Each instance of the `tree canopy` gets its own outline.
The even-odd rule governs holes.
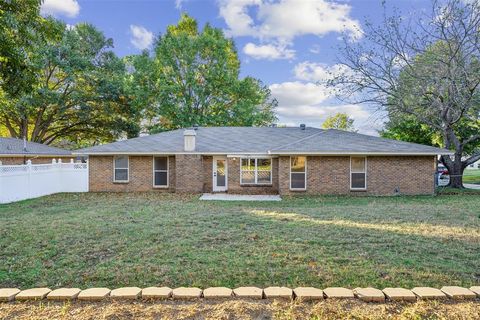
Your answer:
[[[67,140],[79,146],[92,143],[112,140],[124,132],[127,127],[126,123],[135,122],[135,109],[130,109],[124,102],[125,65],[110,49],[113,45],[112,40],[105,37],[103,33],[90,24],[82,23],[68,29],[64,23],[49,18],[50,29],[48,36],[35,42],[30,53],[30,69],[35,71],[35,81],[32,82],[31,89],[16,96],[6,94],[0,109],[0,122],[9,130],[10,136],[48,144],[60,140]]]
[[[419,13],[410,16],[398,13],[385,17],[383,23],[377,26],[367,23],[362,43],[345,42],[341,52],[340,63],[347,72],[335,77],[330,84],[336,88],[341,96],[353,103],[367,103],[376,105],[383,111],[388,113],[390,120],[383,134],[416,142],[426,142],[433,145],[438,144],[455,152],[454,156],[443,155],[441,159],[451,174],[450,184],[454,187],[462,187],[462,174],[466,166],[480,159],[480,36],[480,5],[477,1],[467,2],[456,0],[450,0],[444,3],[432,1],[432,10],[419,18]],[[401,133],[402,129],[409,129],[408,133]]]
[[[277,102],[271,98],[269,89],[257,79],[250,77],[240,78],[240,63],[233,40],[225,37],[222,31],[207,25],[200,31],[194,19],[184,14],[177,25],[170,25],[164,34],[158,37],[154,50],[120,58],[113,52],[113,42],[92,24],[80,23],[68,27],[62,22],[51,17],[42,17],[39,13],[40,1],[31,0],[21,1],[14,0],[0,3],[0,134],[47,144],[58,144],[77,147],[112,141],[122,137],[130,138],[137,136],[142,132],[156,132],[191,126],[195,124],[205,126],[254,126],[270,124],[276,120],[274,112]]]
[[[200,31],[195,20],[184,13],[177,25],[172,25],[167,28],[167,32],[159,37],[154,50],[155,54],[153,58],[155,88],[157,93],[153,111],[154,118],[152,131],[167,130],[191,126],[195,124],[203,126],[249,126],[268,125],[275,121],[274,109],[277,102],[271,98],[269,89],[258,80],[250,77],[239,79],[240,65],[235,46],[232,40],[225,37],[221,30],[212,27],[208,24]]]
[[[356,130],[354,126],[354,119],[349,117],[348,114],[344,113],[336,113],[336,114],[328,117],[322,124],[322,128],[327,129],[336,129],[340,130],[356,132]]]

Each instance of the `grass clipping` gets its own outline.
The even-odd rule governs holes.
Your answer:
[[[274,301],[233,300],[215,302],[201,301],[182,302],[174,301],[150,302],[139,301],[131,302],[120,302],[84,303],[78,302],[68,303],[40,302],[0,304],[0,319],[7,319],[152,319],[341,319],[468,319],[480,319],[480,301],[472,301],[455,302],[449,301],[419,301],[415,303],[388,303],[380,304],[366,303],[356,300],[328,300],[315,303],[290,302],[278,300]]]

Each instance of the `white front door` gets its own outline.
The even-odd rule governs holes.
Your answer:
[[[220,192],[225,191],[227,190],[228,182],[228,177],[227,158],[225,157],[213,157],[213,192]]]

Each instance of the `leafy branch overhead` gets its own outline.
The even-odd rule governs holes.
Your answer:
[[[154,111],[157,121],[153,121],[153,131],[166,130],[191,126],[195,124],[206,126],[249,126],[268,125],[275,121],[274,109],[277,102],[271,98],[269,89],[258,80],[250,77],[239,79],[240,63],[235,46],[232,40],[226,38],[221,30],[212,27],[207,24],[200,32],[194,19],[184,14],[177,25],[169,26],[166,33],[158,38],[153,59],[155,87],[158,93]]]
[[[44,18],[39,15],[39,1],[13,1],[9,3],[2,2],[0,9],[3,14],[0,18],[1,37],[0,52],[0,130],[11,136],[48,144],[64,144],[78,147],[138,136],[143,131],[161,131],[198,124],[208,126],[234,125],[245,126],[270,124],[275,120],[274,109],[277,101],[271,99],[269,89],[258,80],[249,77],[239,79],[240,64],[233,41],[224,37],[221,30],[207,26],[199,33],[195,19],[183,15],[178,25],[169,27],[165,35],[159,37],[153,55],[146,51],[141,54],[118,58],[112,50],[114,42],[91,24],[79,23],[72,27],[52,18]]]
[[[455,152],[454,156],[442,156],[441,160],[447,167],[451,175],[451,186],[462,187],[462,173],[466,166],[480,159],[480,33],[480,3],[473,1],[448,0],[445,4],[433,0],[431,12],[419,18],[420,13],[416,12],[409,16],[397,12],[390,16],[385,15],[383,23],[377,26],[367,23],[363,40],[358,42],[345,41],[341,53],[340,63],[347,71],[333,79],[330,84],[338,90],[338,95],[352,103],[366,103],[375,105],[389,114],[389,120],[383,135],[442,146]]]

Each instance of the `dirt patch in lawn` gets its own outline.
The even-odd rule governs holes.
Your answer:
[[[31,303],[0,304],[0,318],[5,319],[137,319],[387,319],[480,319],[480,301],[456,302],[420,301],[413,303],[392,303],[378,304],[366,303],[354,300],[342,300],[338,301],[328,300],[315,303],[309,303],[278,301],[230,300],[221,302],[179,302],[175,301],[151,302],[118,302],[84,303],[77,302],[69,303],[53,303],[49,302]]]

